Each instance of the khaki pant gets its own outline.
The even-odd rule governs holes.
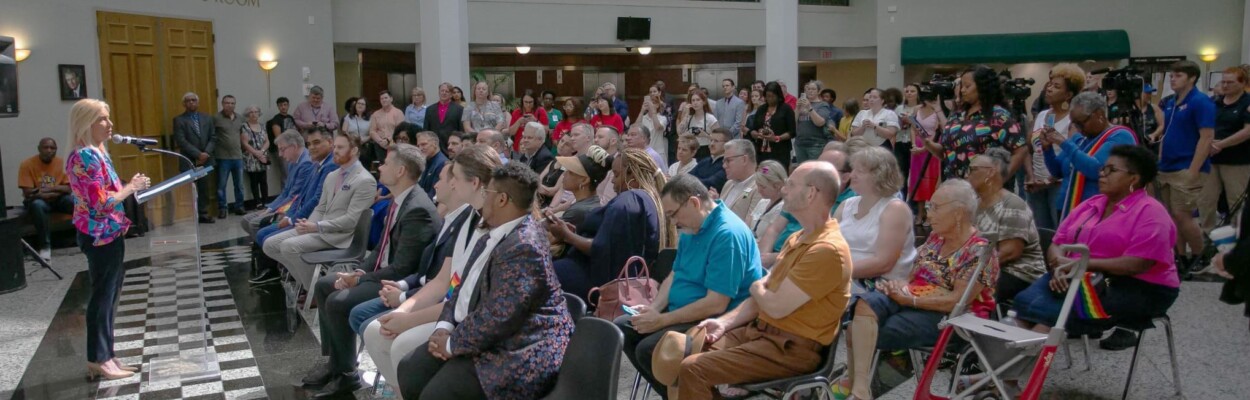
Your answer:
[[[1198,179],[1192,180],[1185,177],[1186,170],[1171,172],[1159,172],[1158,177],[1159,191],[1158,195],[1161,202],[1172,213],[1179,211],[1190,212],[1198,208],[1198,201],[1204,180],[1210,174],[1200,173]]]
[[[711,351],[690,356],[682,361],[678,381],[678,391],[680,400],[702,400],[720,397],[713,386],[724,384],[737,384],[761,382],[796,376],[814,371],[820,364],[824,346],[810,339],[798,338],[770,327],[760,327],[758,322],[731,331],[712,345]]]
[[[1225,198],[1230,207],[1246,189],[1250,179],[1250,164],[1244,165],[1219,165],[1213,164],[1211,171],[1204,178],[1198,201],[1202,228],[1207,233],[1217,227],[1218,221],[1218,202],[1221,191],[1225,192]],[[1241,210],[1230,210],[1235,213]]]

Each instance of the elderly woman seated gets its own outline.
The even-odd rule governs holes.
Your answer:
[[[762,198],[758,204],[752,208],[750,215],[752,221],[747,221],[751,226],[757,241],[763,265],[768,268],[776,261],[779,251],[791,234],[801,229],[794,217],[784,210],[784,198],[781,190],[788,179],[788,175],[784,167],[779,163],[773,160],[765,160],[760,166],[757,172],[755,181],[759,192]]]
[[[875,281],[879,278],[887,280],[905,280],[908,276],[916,256],[915,239],[911,209],[897,195],[903,184],[903,176],[892,152],[878,146],[863,148],[850,156],[851,173],[849,186],[859,195],[843,201],[833,213],[833,218],[838,220],[843,234],[850,248],[853,260],[855,286],[852,291],[862,293],[865,288],[875,286]]]
[[[941,185],[926,206],[933,232],[918,250],[914,267],[906,280],[879,281],[874,289],[853,297],[853,317],[848,340],[850,377],[832,385],[836,395],[845,396],[849,388],[854,399],[870,399],[870,367],[875,349],[894,350],[915,348],[934,344],[939,335],[938,323],[952,310],[966,290],[972,291],[968,310],[986,318],[995,305],[993,293],[998,274],[998,262],[987,249],[991,242],[979,235],[974,223],[974,214],[977,207],[976,193],[968,182],[952,178]],[[971,278],[983,254],[991,254],[981,274],[974,282]]]
[[[1038,231],[1034,222],[1034,213],[1023,199],[1003,188],[1012,154],[1004,149],[993,148],[975,157],[970,163],[968,179],[978,192],[979,204],[975,218],[977,227],[984,237],[997,239],[997,251],[1003,274],[997,282],[996,295],[999,302],[1007,301],[1026,288],[1046,271]]]
[[[1096,297],[1099,302],[1080,302],[1065,327],[1075,333],[1091,333],[1106,330],[1119,323],[1145,320],[1164,315],[1178,296],[1180,283],[1172,251],[1177,239],[1177,230],[1164,206],[1148,194],[1145,187],[1151,184],[1157,175],[1156,157],[1151,151],[1132,145],[1120,145],[1113,148],[1100,173],[1098,184],[1100,193],[1077,206],[1060,225],[1047,256],[1052,267],[1068,263],[1073,255],[1062,253],[1059,244],[1085,244],[1090,250],[1089,272],[1106,276],[1094,286],[1096,292],[1077,297]],[[1048,272],[1016,297],[1013,306],[1021,323],[1037,331],[1046,332],[1056,323],[1068,284],[1067,280],[1054,280]],[[1137,341],[1133,334],[1119,329],[1112,337],[1103,340],[1100,346],[1105,349],[1117,350],[1129,347]]]

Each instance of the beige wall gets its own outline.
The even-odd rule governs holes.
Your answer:
[[[336,93],[342,94],[341,97],[345,100],[350,97],[357,96],[362,92],[359,67],[359,63],[354,61],[347,62],[339,61],[334,62],[335,78],[335,87]],[[341,100],[338,106],[341,107]]]
[[[838,96],[837,104],[839,108],[845,100],[858,97],[864,91],[876,80],[876,60],[853,60],[847,61],[822,62],[817,64],[817,79],[821,80],[827,88],[831,88],[837,92]]]

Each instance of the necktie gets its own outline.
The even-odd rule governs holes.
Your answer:
[[[393,201],[389,207],[388,206],[387,216],[385,224],[385,228],[382,235],[381,242],[378,247],[380,252],[375,263],[374,272],[381,268],[385,261],[389,261],[389,238],[395,216],[394,214],[398,204],[397,202]]]
[[[200,119],[198,113],[194,113],[193,115],[192,113],[193,125],[193,129],[195,133],[197,136],[201,135]]]

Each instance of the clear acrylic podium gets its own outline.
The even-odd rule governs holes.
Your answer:
[[[148,347],[159,350],[148,366],[150,384],[170,380],[188,380],[214,377],[220,374],[216,351],[207,342],[209,335],[206,303],[201,269],[196,186],[193,181],[203,178],[212,168],[207,167],[186,171],[135,195],[138,203],[144,207],[150,226],[147,236],[150,240],[152,284],[148,296],[176,298],[173,304],[159,307],[158,315],[177,314],[163,318],[162,324],[174,323],[178,326],[177,335],[155,338],[156,344]],[[197,302],[196,307],[186,307]]]

